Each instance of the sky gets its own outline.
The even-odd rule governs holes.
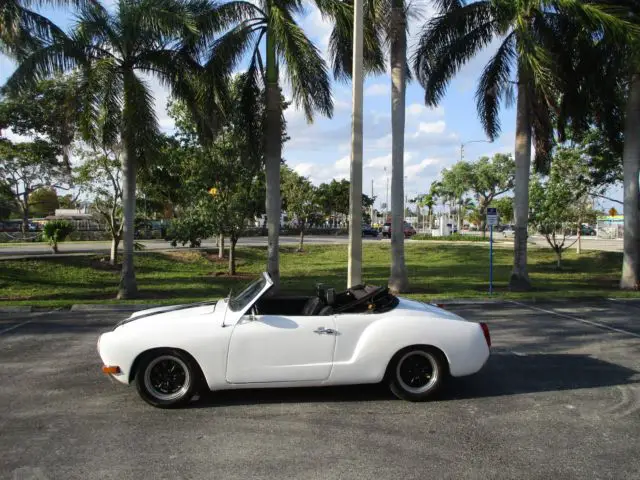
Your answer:
[[[410,198],[428,191],[431,183],[437,179],[441,171],[461,159],[461,143],[472,142],[464,145],[464,160],[474,160],[485,155],[490,156],[496,153],[513,153],[515,137],[515,109],[503,108],[500,112],[501,133],[493,143],[489,143],[477,116],[474,98],[477,79],[499,44],[495,41],[462,68],[451,83],[441,103],[435,108],[425,108],[423,88],[416,82],[409,83],[406,90],[405,167],[405,193]],[[317,115],[311,124],[307,123],[303,112],[292,105],[285,111],[289,141],[284,144],[283,156],[288,165],[317,184],[335,179],[349,178],[351,121],[351,82],[333,82],[334,112],[331,119]],[[387,201],[387,182],[390,186],[391,156],[391,84],[389,74],[365,78],[364,93],[364,125],[363,192],[376,195],[376,207]],[[305,14],[298,19],[305,32],[320,50],[330,66],[327,46],[332,24],[324,20],[316,8],[309,5]],[[173,123],[166,113],[167,92],[155,79],[149,78],[154,95],[159,126],[166,132],[172,132]],[[408,56],[413,52],[421,25],[432,15],[429,2],[418,0],[411,4],[419,9],[422,18],[412,19],[409,26]],[[42,10],[45,14],[63,28],[68,28],[73,20],[72,12],[61,10]],[[0,55],[0,84],[4,83],[16,66],[11,60]],[[285,98],[290,99],[290,86],[284,81],[283,88]]]

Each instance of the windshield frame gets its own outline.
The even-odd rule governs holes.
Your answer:
[[[270,286],[266,276],[263,274],[261,277],[255,280],[248,285],[238,294],[234,296],[230,296],[228,302],[228,307],[230,311],[236,313],[245,310],[256,301],[268,285]]]

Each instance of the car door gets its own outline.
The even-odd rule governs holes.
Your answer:
[[[253,383],[319,381],[327,379],[331,371],[336,340],[335,321],[333,316],[244,315],[235,325],[230,338],[227,361],[226,379],[230,383]]]

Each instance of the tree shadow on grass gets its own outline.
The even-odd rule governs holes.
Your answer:
[[[640,378],[633,378],[640,373],[628,368],[583,355],[563,354],[537,354],[524,357],[513,355],[493,355],[480,373],[469,377],[451,378],[440,393],[433,398],[437,401],[499,397],[515,395],[558,392],[633,384],[640,384]],[[256,389],[223,391],[204,394],[200,400],[190,403],[189,408],[204,408],[235,405],[251,405],[289,403],[317,403],[391,400],[395,399],[383,384],[354,386],[310,388]]]

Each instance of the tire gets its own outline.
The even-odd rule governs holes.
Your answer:
[[[391,362],[388,372],[388,384],[390,389],[395,396],[401,399],[414,402],[419,402],[427,400],[440,389],[448,373],[447,362],[442,353],[432,348],[416,347],[410,347],[399,352]]]
[[[135,378],[136,387],[139,394],[144,401],[155,407],[162,408],[173,408],[186,405],[197,392],[200,381],[200,370],[192,359],[183,352],[175,350],[157,350],[145,354],[140,360]]]

